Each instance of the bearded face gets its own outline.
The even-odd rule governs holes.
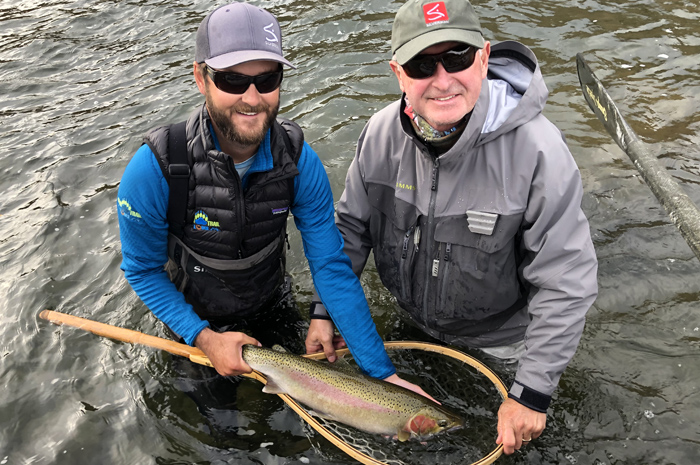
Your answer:
[[[221,108],[215,104],[211,93],[207,88],[206,99],[207,108],[211,119],[222,137],[233,143],[245,146],[258,146],[263,140],[267,132],[276,118],[279,110],[279,98],[276,99],[276,104],[269,104],[263,101],[253,107],[241,99],[231,107]],[[256,114],[263,117],[256,118]]]
[[[213,125],[223,149],[236,160],[243,153],[248,153],[255,150],[264,139],[267,132],[278,114],[280,103],[280,88],[278,87],[271,91],[261,93],[258,89],[256,84],[251,83],[242,94],[227,92],[217,87],[208,75],[204,64],[195,63],[195,77],[199,90],[205,97],[206,105]],[[255,76],[272,73],[280,69],[280,64],[273,61],[257,60],[239,64],[216,72],[233,73],[248,76]]]

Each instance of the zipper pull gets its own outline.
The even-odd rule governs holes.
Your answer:
[[[442,252],[442,243],[440,243],[439,249],[437,254],[438,258],[433,259],[432,272],[432,276],[434,277],[438,277],[439,272],[439,268],[440,262],[439,258]]]
[[[403,243],[402,254],[402,259],[404,259],[407,257],[407,253],[408,245],[411,233],[413,232],[413,228],[410,228],[405,235]]]
[[[421,236],[421,231],[420,226],[416,226],[414,234],[415,253],[417,253],[419,249],[419,245]]]
[[[439,259],[435,259],[433,260],[432,271],[432,276],[434,277],[438,277],[439,269],[439,263],[440,263]]]

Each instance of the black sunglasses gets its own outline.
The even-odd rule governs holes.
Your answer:
[[[413,79],[424,79],[432,76],[436,71],[438,62],[442,63],[445,70],[449,73],[454,73],[462,71],[470,67],[473,63],[478,49],[470,46],[460,46],[439,54],[433,55],[418,55],[405,63],[402,67],[408,76]]]
[[[244,94],[248,89],[251,84],[254,84],[258,92],[262,94],[267,94],[277,89],[281,84],[283,77],[283,69],[281,64],[277,71],[254,76],[250,76],[231,72],[221,71],[217,71],[205,65],[207,73],[218,89],[224,92],[237,95]]]

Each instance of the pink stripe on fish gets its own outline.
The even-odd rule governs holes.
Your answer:
[[[303,397],[310,395],[327,399],[334,402],[360,409],[369,410],[382,413],[400,413],[393,409],[371,402],[369,402],[340,388],[327,383],[319,379],[311,378],[307,374],[293,370],[287,374],[287,379],[284,383],[285,386],[291,382],[297,384],[300,389],[307,391],[299,397],[303,401]]]

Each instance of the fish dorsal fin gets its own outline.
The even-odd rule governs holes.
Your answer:
[[[278,344],[274,344],[271,348],[276,351],[278,352],[287,353],[287,351],[285,348]]]
[[[275,381],[268,378],[267,381],[266,385],[264,386],[262,390],[264,393],[271,394],[284,394],[286,393]]]

